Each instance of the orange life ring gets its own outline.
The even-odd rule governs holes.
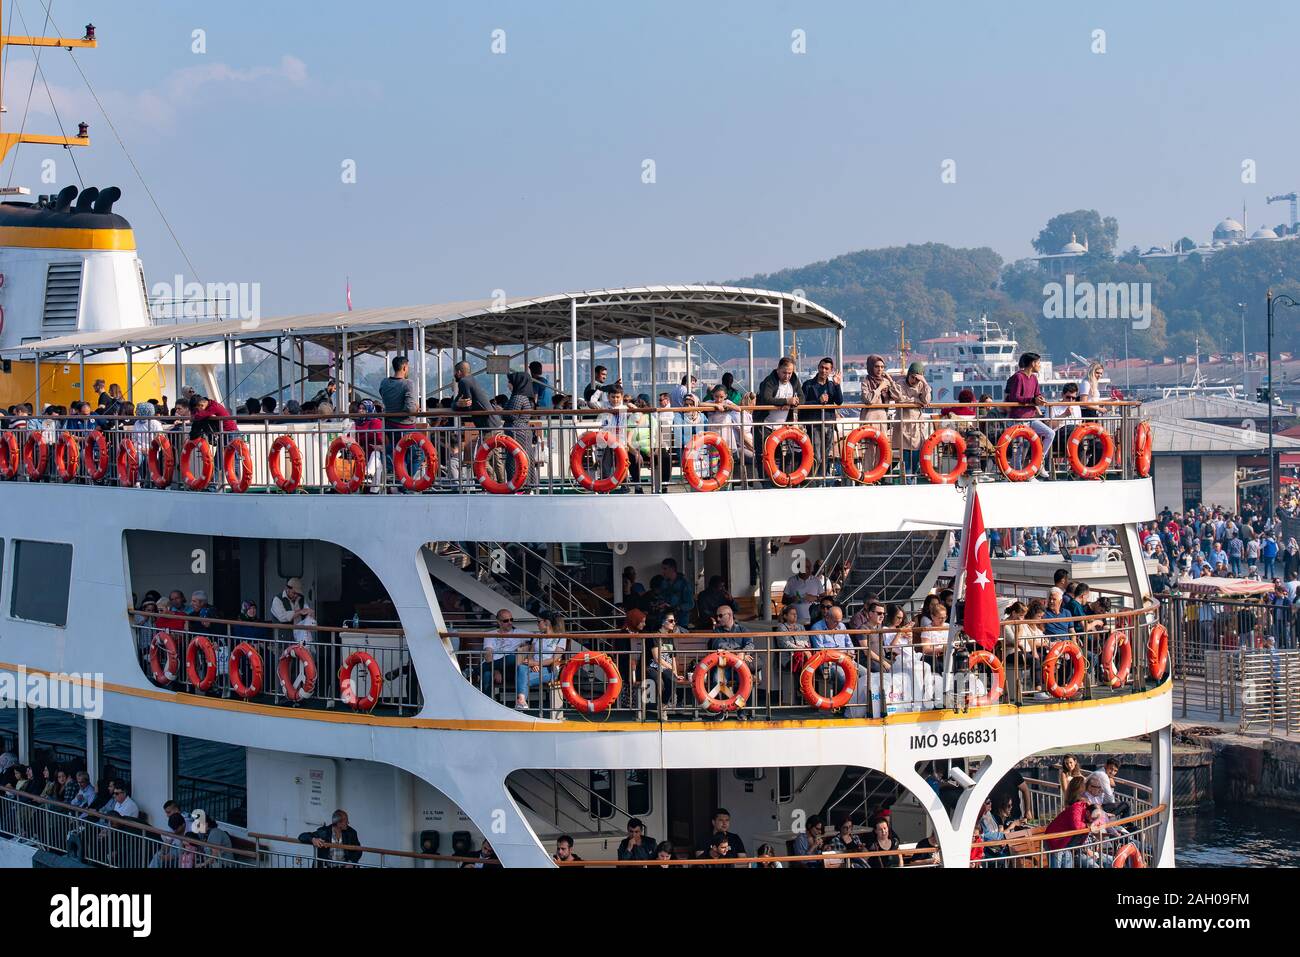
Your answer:
[[[967,467],[966,450],[967,446],[964,437],[953,428],[943,428],[930,435],[920,449],[920,469],[931,484],[954,484],[959,477],[965,473]],[[949,472],[940,474],[931,460],[939,445],[950,444],[954,446],[958,460],[957,466]]]
[[[166,488],[171,484],[175,468],[175,458],[171,443],[167,436],[160,434],[155,436],[151,442],[146,458],[151,480],[157,488]]]
[[[85,438],[87,449],[85,458],[87,475],[93,481],[98,482],[103,480],[107,475],[111,460],[107,440],[103,432],[98,429],[93,429],[87,433]]]
[[[851,655],[842,649],[822,649],[811,655],[804,664],[799,677],[801,691],[805,700],[810,706],[819,710],[835,710],[843,708],[851,698],[857,686],[857,668]],[[836,664],[844,677],[844,683],[840,691],[832,697],[826,697],[816,690],[814,683],[817,670],[825,664]]]
[[[119,441],[119,449],[117,463],[119,484],[124,487],[134,486],[139,466],[138,454],[133,441],[128,436],[122,436]]]
[[[1127,631],[1116,628],[1108,636],[1101,649],[1101,667],[1106,681],[1112,689],[1120,688],[1125,684],[1130,674],[1133,661],[1133,647]],[[1119,655],[1118,664],[1116,660],[1117,651]]]
[[[1138,847],[1131,842],[1124,845],[1115,855],[1111,863],[1111,868],[1146,868],[1146,863],[1144,857]]]
[[[482,439],[475,454],[473,465],[473,475],[483,490],[492,494],[513,494],[519,492],[527,482],[529,467],[529,458],[519,442],[506,434],[495,434]],[[488,459],[495,448],[502,448],[513,457],[515,466],[513,478],[505,482],[497,481],[489,476],[487,468]]]
[[[984,665],[990,668],[992,677],[992,683],[987,693],[981,696],[971,696],[970,705],[980,707],[996,704],[1003,695],[1005,688],[1005,674],[1003,664],[997,655],[987,650],[979,649],[970,654],[968,661],[968,667],[973,670],[977,665]]]
[[[1168,634],[1163,625],[1157,623],[1150,630],[1147,646],[1147,656],[1148,674],[1158,682],[1164,678],[1169,662]]]
[[[251,452],[246,442],[242,439],[234,439],[228,443],[223,455],[223,469],[227,485],[234,493],[244,493],[250,487],[253,475]],[[236,470],[236,457],[238,453],[240,468]]]
[[[317,678],[317,665],[311,653],[304,644],[291,644],[280,654],[277,671],[282,691],[287,700],[294,702],[305,699],[313,693]],[[295,683],[292,676],[292,667],[295,660],[301,663],[302,671],[302,683],[301,688]]]
[[[40,430],[30,432],[24,443],[23,454],[24,467],[28,478],[35,479],[42,477],[46,470],[48,462],[48,447]]]
[[[409,432],[397,442],[393,452],[393,467],[396,478],[408,491],[421,492],[428,490],[433,484],[438,470],[438,460],[435,448],[427,435],[420,432]],[[406,452],[417,444],[420,448],[425,460],[423,471],[416,476],[411,475],[406,464]]]
[[[338,677],[341,699],[355,710],[367,712],[373,709],[378,701],[382,690],[383,676],[377,661],[367,652],[359,650],[351,653],[345,660],[339,670]],[[359,664],[366,668],[369,679],[369,694],[363,698],[357,696],[356,687],[352,678],[352,669]]]
[[[211,447],[203,436],[189,438],[182,449],[180,461],[182,479],[185,485],[192,490],[200,491],[206,488],[212,480],[214,471],[214,455]],[[192,454],[196,449],[200,454],[202,471],[198,476],[193,473],[191,464]]]
[[[851,431],[844,442],[841,461],[844,473],[851,481],[873,484],[879,481],[889,470],[891,466],[892,450],[890,442],[883,430],[879,430],[871,426],[861,426]],[[862,441],[869,441],[876,446],[878,453],[876,466],[864,472],[857,465],[857,448]]]
[[[303,470],[303,462],[301,453],[294,439],[289,435],[281,435],[272,444],[268,454],[268,464],[274,482],[281,491],[291,493],[297,490],[301,482]],[[288,451],[290,463],[290,477],[286,480],[282,468],[282,453]]]
[[[11,480],[17,477],[21,461],[18,440],[12,431],[5,431],[0,437],[0,477]]]
[[[615,436],[609,431],[598,431],[591,430],[584,433],[579,437],[571,452],[569,461],[571,474],[582,489],[598,493],[607,493],[619,487],[627,477],[629,469],[629,455],[626,447],[618,442]],[[614,455],[614,469],[612,475],[595,480],[587,471],[584,464],[585,453],[592,448],[602,450],[611,450]]]
[[[1151,474],[1153,446],[1153,434],[1151,425],[1149,421],[1141,421],[1136,428],[1134,438],[1134,462],[1136,471],[1139,477],[1146,478]]]
[[[712,713],[735,711],[742,709],[751,695],[753,684],[753,676],[751,670],[741,657],[728,651],[714,651],[702,659],[695,668],[693,675],[693,688],[696,701]],[[724,667],[734,669],[738,677],[737,686],[728,697],[716,697],[711,693],[716,689],[705,689],[708,676],[714,669]]]
[[[62,482],[70,482],[76,477],[80,456],[77,439],[72,433],[65,431],[59,433],[55,448],[54,457],[56,471]]]
[[[228,674],[233,689],[240,698],[250,699],[261,693],[263,687],[264,669],[261,656],[255,647],[247,641],[241,641],[232,649],[229,661]],[[250,670],[250,680],[246,685],[240,672],[240,664],[246,658],[248,659]]]
[[[706,432],[693,437],[682,452],[682,466],[683,474],[689,486],[696,491],[707,492],[716,491],[726,486],[730,479],[734,463],[732,451],[723,439],[716,432]],[[697,460],[701,449],[707,447],[716,449],[718,454],[718,466],[713,476],[708,478],[701,477]]]
[[[1009,426],[999,437],[996,448],[999,468],[1009,481],[1018,482],[1026,481],[1034,477],[1042,464],[1044,453],[1041,437],[1028,425],[1022,423]],[[1030,442],[1031,450],[1030,459],[1023,467],[1016,469],[1011,467],[1009,459],[1010,444],[1017,439],[1025,439]]]
[[[215,682],[217,673],[216,664],[216,651],[214,643],[207,636],[197,635],[190,639],[186,652],[186,669],[189,682],[197,691],[205,693],[210,690]],[[202,655],[204,670],[200,676],[198,661],[200,655]]]
[[[339,436],[333,440],[327,451],[326,462],[326,475],[336,491],[341,494],[351,494],[356,492],[362,487],[366,463],[364,451],[358,443],[343,436]],[[353,466],[350,477],[344,479],[340,474],[338,467],[339,457],[345,449],[348,452]]]
[[[1101,478],[1110,466],[1115,456],[1115,442],[1110,433],[1098,422],[1086,422],[1074,428],[1067,443],[1067,447],[1071,469],[1077,477],[1090,480]],[[1091,436],[1098,438],[1102,444],[1102,454],[1097,463],[1092,466],[1085,466],[1080,456],[1081,441]]]
[[[1086,665],[1083,653],[1077,644],[1069,640],[1058,640],[1051,645],[1044,660],[1043,669],[1043,679],[1046,690],[1054,697],[1060,699],[1073,698],[1082,686],[1086,671]],[[1057,679],[1057,666],[1062,654],[1069,658],[1073,666],[1069,680],[1062,686]]]
[[[589,713],[601,713],[609,709],[617,699],[622,689],[622,679],[617,667],[609,655],[599,652],[583,651],[572,656],[567,660],[560,674],[560,685],[562,694],[566,702],[577,711]],[[605,681],[605,689],[602,695],[595,699],[589,699],[581,697],[574,686],[574,679],[579,668],[588,664],[593,665],[602,671]]]
[[[179,662],[179,653],[176,639],[170,632],[160,631],[155,633],[150,643],[149,654],[150,675],[154,683],[162,687],[169,687],[177,677]]]
[[[784,425],[772,431],[765,440],[763,462],[768,475],[774,484],[780,487],[794,487],[800,485],[808,478],[814,463],[814,450],[809,436],[802,430],[790,425]],[[800,464],[793,472],[787,473],[780,470],[776,462],[777,449],[786,441],[795,441],[800,446],[801,456]]]

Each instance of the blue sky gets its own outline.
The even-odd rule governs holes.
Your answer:
[[[1029,241],[1052,214],[1085,206],[1119,218],[1122,247],[1208,236],[1215,222],[1249,204],[1251,227],[1286,219],[1284,204],[1265,207],[1264,196],[1300,188],[1300,126],[1288,116],[1300,7],[1284,3],[812,3],[314,2],[54,1],[53,21],[69,34],[94,21],[102,46],[77,55],[204,282],[260,282],[266,316],[341,306],[346,274],[357,308],[657,282],[720,280],[807,263],[856,249],[929,241],[993,248],[1008,260],[1031,254]],[[86,185],[121,184],[151,283],[189,271],[63,50],[41,55],[66,126],[88,120],[95,145],[76,154]],[[40,160],[55,156],[60,186],[77,181],[63,151],[24,146],[11,165],[13,180],[41,193]],[[11,49],[4,92],[6,129],[18,125],[27,99],[31,51]],[[39,82],[27,129],[56,132]],[[40,33],[45,15],[40,0],[21,0],[28,31]],[[945,159],[956,160],[957,183],[940,182]],[[1257,183],[1242,184],[1241,163],[1256,162]],[[344,160],[356,161],[357,183],[340,181]],[[791,52],[793,30],[805,31],[807,53]],[[206,54],[191,50],[195,29],[206,30]],[[506,53],[490,52],[496,29],[505,30]],[[1106,53],[1091,52],[1095,29],[1105,30]],[[641,182],[645,159],[655,162],[656,183]]]

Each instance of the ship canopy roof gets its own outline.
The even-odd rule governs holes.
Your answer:
[[[222,341],[252,342],[290,337],[334,345],[342,333],[366,337],[367,349],[407,346],[411,328],[424,327],[426,351],[456,346],[478,348],[529,343],[543,344],[571,340],[571,305],[578,305],[578,340],[616,341],[655,336],[666,339],[715,334],[743,335],[778,330],[779,312],[787,330],[843,329],[843,320],[825,308],[791,293],[717,285],[662,285],[564,293],[538,297],[487,299],[438,304],[297,315],[272,319],[158,323],[141,327],[79,332],[2,349],[0,355],[68,354],[208,343]]]

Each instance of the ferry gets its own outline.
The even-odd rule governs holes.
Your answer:
[[[983,315],[964,332],[953,332],[921,341],[920,354],[926,358],[926,376],[936,401],[956,401],[963,389],[969,388],[978,400],[986,396],[997,402],[1002,399],[1006,381],[1016,372],[1020,353],[1017,340],[1002,330],[999,324]],[[1057,397],[1064,385],[1072,381],[1077,385],[1085,369],[1067,367],[1065,375],[1055,368],[1050,357],[1044,356],[1041,361],[1040,383],[1046,396]],[[849,371],[845,380],[846,394],[859,395],[861,380],[866,374],[865,369]],[[891,369],[891,374],[901,375],[907,364],[905,360],[896,371]],[[1080,359],[1081,364],[1086,367],[1086,361]]]
[[[1106,402],[1086,427],[1097,454],[1043,460],[1041,447],[1006,456],[1023,427],[996,403],[973,421],[938,397],[928,409],[842,408],[847,418],[763,404],[694,419],[698,407],[648,408],[535,405],[542,394],[583,397],[579,364],[620,343],[649,343],[650,381],[662,381],[656,349],[722,333],[750,343],[750,389],[778,368],[794,333],[817,329],[842,343],[842,318],[787,291],[708,285],[651,285],[239,321],[155,322],[120,191],[67,188],[51,197],[0,203],[0,384],[9,407],[0,441],[0,749],[33,772],[31,785],[0,791],[0,865],[428,868],[742,865],[1172,866],[1172,677],[1137,530],[1155,517],[1147,427],[1136,402]],[[1014,610],[994,650],[973,649],[936,607],[960,613],[963,583],[950,561],[977,495],[987,527],[1099,525],[1115,529],[1114,576],[1062,640],[1020,639]],[[1112,781],[1122,812],[1065,851],[1042,831],[1062,807],[1059,777],[1025,768],[1036,754],[1138,737],[1149,739],[1150,765]],[[275,358],[277,411],[244,414],[233,371],[241,349]],[[847,648],[804,646],[782,623],[787,613],[849,623]],[[988,799],[1013,778],[1020,827],[1000,840],[976,836]],[[149,402],[190,388],[230,412],[207,420],[148,415]],[[383,413],[368,398],[380,362],[410,407]],[[998,579],[1000,606],[1047,595],[1042,581]],[[913,427],[926,436],[916,474],[905,474],[898,441]],[[87,801],[80,784],[45,787],[44,771],[85,771],[100,799]],[[91,384],[120,385],[124,406],[104,412]],[[44,411],[76,400],[92,404],[89,418]],[[916,627],[876,618],[877,604],[903,610]],[[754,336],[776,333],[775,354],[753,356]],[[986,325],[972,344],[1015,348]],[[998,370],[1011,354],[970,359]],[[214,823],[230,843],[206,842]]]

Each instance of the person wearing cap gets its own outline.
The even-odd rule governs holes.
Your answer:
[[[644,823],[639,818],[633,817],[627,821],[627,836],[619,845],[616,858],[620,861],[649,861],[655,859],[656,849],[656,841],[645,833]]]
[[[926,406],[931,402],[931,388],[924,376],[925,368],[922,362],[913,362],[908,366],[907,373],[903,380],[895,383],[896,393],[895,401],[904,406],[909,405],[917,407],[898,409],[898,421],[895,432],[895,446],[901,450],[903,469],[909,483],[914,483],[919,470],[920,450],[928,435],[928,430],[924,424]]]
[[[311,640],[310,626],[316,625],[313,610],[305,605],[303,581],[297,577],[287,578],[284,590],[272,600],[270,611],[273,619],[282,624],[303,627],[295,627],[293,633],[294,640],[300,643],[306,643]],[[276,629],[276,638],[284,638],[283,630]]]
[[[189,815],[191,833],[206,841],[210,848],[206,853],[200,856],[196,862],[197,866],[222,867],[231,859],[232,855],[226,852],[233,846],[230,835],[216,823],[211,821],[203,809],[195,809]]]

